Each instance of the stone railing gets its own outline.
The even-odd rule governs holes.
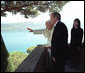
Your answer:
[[[49,61],[48,52],[46,48],[47,47],[42,46],[44,45],[39,45],[31,52],[33,53],[30,53],[28,57],[23,61],[15,71],[16,72],[47,72],[49,67],[49,63],[50,65]]]
[[[46,47],[42,45],[38,45],[29,55],[20,65],[15,71],[16,72],[53,72],[51,71],[52,69],[49,57],[48,56],[48,51]],[[80,71],[83,72],[84,72],[84,47],[82,50],[82,54],[81,58],[82,62],[80,66]],[[68,69],[67,71],[68,67],[66,70],[67,73]]]

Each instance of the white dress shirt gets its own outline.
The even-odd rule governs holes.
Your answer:
[[[47,37],[47,45],[44,46],[48,47],[51,46],[51,41],[52,37],[53,27],[51,30],[45,29],[37,30],[33,30],[33,33],[36,34],[43,34],[46,39]]]
[[[54,28],[59,21],[57,21],[54,25],[52,29],[51,30],[45,29],[37,30],[33,30],[33,33],[36,34],[43,34],[46,39],[47,37],[47,45],[44,46],[48,47],[51,46],[51,42],[54,29]]]

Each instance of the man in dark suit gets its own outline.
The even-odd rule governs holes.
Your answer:
[[[67,28],[64,23],[63,23],[59,20],[61,20],[61,15],[57,12],[53,12],[55,13],[51,13],[50,18],[51,23],[54,25],[54,29],[51,43],[51,54],[53,65],[53,71],[56,72],[64,72],[65,68],[64,70],[65,65],[66,53],[67,49],[66,51],[68,44],[68,32]]]

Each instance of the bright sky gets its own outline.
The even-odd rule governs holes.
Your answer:
[[[20,15],[20,13],[18,13],[15,15],[11,13],[7,12],[6,11],[7,15],[6,17],[1,17],[1,22],[4,23],[13,23],[26,22],[34,20],[34,21],[38,20],[36,21],[40,20],[38,21],[48,20],[49,18],[49,12],[41,13],[40,14],[40,15],[35,18],[25,18],[24,15]]]
[[[76,18],[80,18],[79,19],[84,22],[84,1],[70,1],[72,2],[68,3],[64,6],[62,11],[60,12],[62,16],[62,21],[68,21],[69,19],[70,22],[74,22],[72,21]],[[24,18],[24,16],[19,14],[19,12],[17,15],[13,15],[13,14],[7,12],[8,16],[7,14],[7,17],[1,17],[1,23],[14,23],[23,22],[27,22],[31,20],[36,20],[34,21],[38,20],[36,21],[40,20],[38,21],[48,20],[49,18],[49,13],[48,12],[44,13],[40,13],[42,14],[37,17],[33,19],[29,18],[28,19]],[[72,19],[73,20],[71,20],[71,19]]]
[[[72,23],[73,22],[75,18],[79,18],[81,22],[82,25],[80,26],[84,27],[84,1],[73,1],[69,3],[64,6],[62,12],[61,11],[62,19],[63,22],[67,22]]]
[[[75,18],[79,18],[81,22],[81,26],[84,30],[84,1],[72,1],[70,2],[65,5],[60,13],[61,13],[61,19],[66,25],[68,29],[69,33],[69,34],[70,35],[70,32],[73,25],[73,22]],[[9,15],[6,17],[1,17],[1,23],[12,23],[25,22],[31,21],[35,22],[42,21],[47,21],[50,17],[49,16],[49,12],[45,12],[47,13],[41,13],[41,15],[37,16],[38,17],[31,19],[33,18],[27,18],[29,19],[24,18],[23,14],[22,16],[18,13],[17,15],[13,15],[10,13],[6,13]],[[69,36],[69,39],[71,37]]]
[[[70,40],[71,36],[70,33],[73,26],[73,22],[75,18],[79,18],[81,22],[81,26],[83,29],[84,31],[84,1],[73,1],[69,3],[64,6],[62,11],[60,12],[62,16],[61,15],[62,20],[66,25],[68,29],[68,37]],[[70,42],[70,41],[71,40],[67,41]],[[83,38],[84,40],[84,37]]]
[[[61,11],[62,19],[65,17],[65,19],[78,17],[84,19],[84,1],[73,1],[69,3],[64,6],[62,12]],[[6,13],[9,15],[6,17],[1,17],[1,21],[4,22],[10,22],[8,23],[17,22],[22,22],[27,21],[31,18],[28,19],[25,19],[23,15],[22,17],[19,13],[17,15],[13,15],[10,13]],[[41,17],[41,20],[44,20],[43,18],[47,18],[45,20],[48,19],[49,17],[49,13],[47,13],[49,12],[42,14],[35,18],[38,19],[40,20]],[[43,16],[44,14],[44,17]]]

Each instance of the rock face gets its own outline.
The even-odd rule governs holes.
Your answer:
[[[14,71],[14,67],[11,59],[9,56],[9,54],[5,46],[4,42],[2,38],[2,35],[1,37],[1,72],[13,72]]]
[[[6,49],[5,45],[3,41],[2,36],[1,37],[1,72],[5,72],[8,64],[8,60],[7,60],[9,55]]]

